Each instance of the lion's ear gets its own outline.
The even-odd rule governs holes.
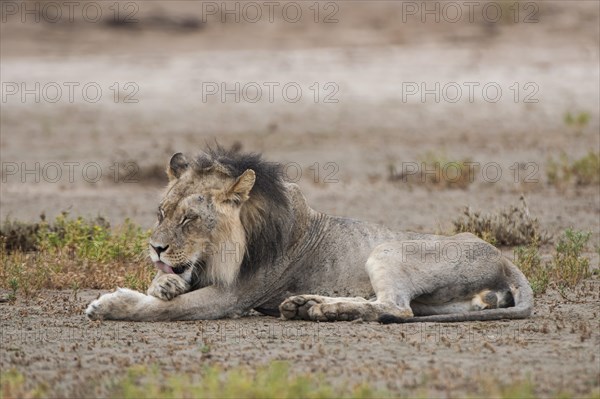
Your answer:
[[[249,199],[249,194],[254,185],[256,177],[255,173],[252,169],[247,169],[242,175],[238,177],[234,183],[230,186],[225,195],[225,200],[233,201],[237,203],[241,203]]]
[[[189,163],[187,159],[183,154],[179,152],[173,155],[170,160],[167,166],[167,174],[170,180],[178,179],[189,166]]]

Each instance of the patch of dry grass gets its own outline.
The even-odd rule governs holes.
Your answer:
[[[476,211],[472,211],[470,207],[465,208],[463,215],[453,221],[454,229],[455,233],[469,232],[474,234],[486,241],[494,245],[504,246],[527,245],[534,243],[544,243],[550,241],[550,236],[541,230],[537,218],[533,218],[530,214],[525,198],[521,196],[519,205],[512,205],[495,213],[485,214]]]
[[[403,164],[400,173],[394,164],[390,164],[388,168],[388,181],[405,183],[411,185],[422,185],[433,188],[442,189],[466,189],[470,184],[474,182],[478,167],[468,159],[452,161],[442,154],[437,154],[429,152],[420,157],[420,162],[408,162]]]

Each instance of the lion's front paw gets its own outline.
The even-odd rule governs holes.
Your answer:
[[[316,295],[300,295],[290,297],[283,301],[279,307],[282,317],[287,320],[292,319],[312,320],[308,312],[310,308],[319,303],[323,302],[320,296]]]
[[[88,318],[92,320],[133,320],[135,317],[136,309],[146,301],[149,297],[139,292],[124,288],[118,288],[115,292],[102,295],[100,298],[90,303],[85,312]]]
[[[163,274],[155,279],[147,290],[147,294],[163,300],[168,301],[175,297],[190,291],[190,285],[184,280],[176,274]]]

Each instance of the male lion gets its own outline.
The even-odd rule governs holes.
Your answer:
[[[408,232],[394,232],[377,225],[324,214],[310,208],[297,185],[283,182],[281,165],[263,161],[258,154],[243,154],[218,147],[191,160],[178,152],[171,159],[166,170],[170,179],[165,195],[158,208],[158,221],[149,242],[150,256],[159,270],[146,294],[126,289],[103,295],[86,309],[88,318],[142,321],[213,319],[240,316],[253,309],[265,314],[284,318],[326,321],[362,319],[366,321],[397,322],[433,321],[438,322],[526,318],[531,314],[533,305],[532,290],[522,272],[495,248],[471,234],[465,233],[449,237]]]

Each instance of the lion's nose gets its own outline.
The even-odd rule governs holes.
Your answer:
[[[152,247],[160,258],[160,254],[168,249],[169,245],[163,246],[155,246],[151,244]]]

